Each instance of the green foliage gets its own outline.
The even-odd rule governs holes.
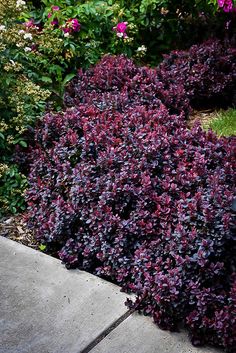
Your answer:
[[[135,2],[131,2],[129,10],[125,10],[125,15],[131,19],[135,23],[138,28],[137,40],[148,47],[147,55],[146,59],[155,65],[161,58],[163,53],[175,48],[184,48],[188,47],[197,41],[201,41],[210,35],[211,32],[216,28],[220,21],[215,16],[216,6],[209,1],[197,1],[187,0],[183,1],[163,0],[142,0]],[[125,1],[121,1],[125,5]]]
[[[14,214],[25,209],[24,193],[27,187],[27,181],[25,176],[21,173],[19,171],[16,165],[11,165],[10,167],[6,166],[0,164],[0,216],[6,213],[10,212]]]
[[[43,244],[40,244],[39,246],[39,250],[43,252],[46,250],[47,246]]]
[[[44,110],[45,104],[50,92],[38,85],[33,76],[27,51],[29,48],[31,38],[31,34],[26,35],[25,28],[22,23],[27,9],[23,1],[18,3],[16,0],[2,0],[0,4],[0,69],[1,73],[0,88],[0,148],[1,152],[0,159],[0,215],[6,212],[16,212],[24,209],[24,203],[23,194],[27,184],[26,179],[19,171],[17,167],[13,162],[13,155],[16,144],[26,149],[27,143],[25,140],[25,132],[29,126],[33,126],[36,119],[41,115]]]
[[[58,66],[62,65],[65,72],[68,68],[68,61],[70,70],[74,70],[78,67],[86,67],[97,62],[100,57],[106,53],[118,54],[123,53],[140,59],[140,54],[142,53],[141,59],[154,65],[162,58],[162,54],[174,48],[188,47],[197,41],[203,40],[219,28],[222,33],[222,25],[225,21],[225,15],[220,12],[216,15],[218,8],[216,0],[203,1],[197,0],[174,1],[170,0],[141,0],[137,1],[111,0],[107,1],[95,0],[90,1],[62,0],[44,0],[42,8],[31,13],[32,17],[42,24],[44,30],[48,29],[54,36],[63,38],[63,52]],[[80,31],[64,38],[62,28],[67,20],[73,18],[77,19],[81,25]],[[118,38],[113,28],[120,22],[128,22],[127,38]],[[148,47],[143,53],[137,48]],[[59,10],[53,11],[54,6],[59,6]],[[57,25],[52,25],[52,21],[58,21]]]
[[[63,39],[62,43],[60,56],[56,58],[57,62],[56,64],[63,68],[63,74],[73,71],[80,67],[88,67],[95,64],[106,52],[131,54],[130,45],[131,40],[119,40],[114,33],[113,28],[117,23],[121,8],[115,1],[100,1],[96,0],[90,1],[62,1],[43,0],[44,7],[39,11],[33,11],[31,14],[36,21],[41,23],[43,27],[42,34],[49,34],[58,40]],[[69,19],[77,19],[81,26],[79,32],[72,31],[67,37],[62,29],[66,24]],[[51,10],[53,6],[58,6],[59,10],[55,11]],[[54,74],[54,68],[50,68],[50,74]],[[51,24],[56,22],[56,24]]]

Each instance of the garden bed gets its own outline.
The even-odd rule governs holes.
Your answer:
[[[236,308],[235,215],[231,205],[235,202],[235,160],[236,138],[234,134],[235,110],[214,111],[236,106],[236,56],[233,2],[219,2],[219,6],[232,17],[226,24],[227,34],[223,39],[212,39],[192,46],[186,50],[174,50],[165,55],[163,61],[155,68],[159,55],[155,51],[163,42],[169,44],[166,24],[170,22],[175,34],[182,28],[182,41],[195,17],[202,24],[214,19],[215,2],[204,6],[205,13],[198,11],[203,2],[189,8],[189,1],[183,2],[183,9],[162,8],[158,6],[132,5],[127,13],[122,1],[118,6],[112,2],[94,7],[94,3],[47,4],[42,11],[34,9],[24,23],[26,2],[14,0],[9,12],[0,4],[0,15],[5,22],[0,27],[0,36],[3,43],[0,52],[3,57],[3,83],[1,104],[4,118],[0,135],[0,146],[4,151],[0,165],[1,180],[0,193],[1,215],[24,209],[24,194],[28,205],[23,222],[19,217],[4,219],[0,225],[1,234],[59,257],[67,268],[80,268],[119,284],[123,291],[136,293],[136,301],[127,300],[126,305],[152,317],[155,323],[165,330],[177,330],[181,324],[188,328],[193,345],[209,344],[224,348],[229,353],[234,353],[236,344]],[[163,31],[161,37],[148,48],[144,45],[137,47],[139,41]],[[145,57],[150,59],[147,66],[140,66]],[[140,21],[138,28],[133,22],[137,15]],[[18,92],[13,97],[8,91]],[[135,60],[128,58],[134,52]],[[92,29],[84,23],[95,25]],[[113,14],[119,16],[111,21]],[[127,15],[131,22],[124,19]]]

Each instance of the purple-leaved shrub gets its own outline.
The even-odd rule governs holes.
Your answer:
[[[139,67],[135,66],[132,60],[122,56],[115,57],[111,56],[106,56],[94,67],[84,72],[80,70],[77,76],[69,86],[65,95],[65,106],[74,106],[83,103],[97,106],[101,110],[110,108],[121,112],[132,106],[134,107],[141,104],[151,108],[159,108],[161,101],[170,109],[171,113],[189,112],[189,100],[186,96],[184,88],[180,85],[177,87],[170,88],[166,89],[165,84],[158,79],[157,74],[157,70],[147,67]]]
[[[122,110],[126,107],[131,105],[144,104],[150,107],[159,107],[160,100],[174,113],[184,112],[188,114],[191,106],[195,107],[225,105],[236,104],[236,48],[216,40],[210,40],[200,45],[194,45],[187,51],[174,51],[169,54],[164,56],[164,61],[155,69],[135,66],[132,60],[122,56],[115,57],[106,55],[98,65],[84,72],[80,70],[77,76],[69,86],[65,95],[65,106],[74,106],[82,102],[84,103],[95,104],[101,109],[105,109],[109,106],[117,110]]]
[[[161,328],[173,330],[183,321],[189,330],[193,343],[197,345],[207,343],[225,348],[227,352],[234,353],[236,345],[236,245],[234,215],[231,207],[235,192],[235,164],[236,141],[235,137],[218,139],[212,131],[205,132],[197,125],[191,130],[187,128],[186,119],[192,103],[206,95],[208,89],[210,99],[215,93],[215,86],[206,80],[206,71],[202,71],[202,78],[209,87],[204,89],[199,86],[200,79],[196,80],[195,86],[186,70],[186,66],[175,60],[173,65],[166,61],[157,69],[136,67],[132,61],[122,57],[106,56],[97,66],[85,72],[80,72],[68,89],[65,99],[65,109],[60,113],[48,113],[37,127],[29,182],[27,219],[30,226],[36,230],[38,240],[58,250],[60,258],[69,267],[78,267],[117,282],[127,291],[136,292],[137,298],[135,303],[128,300],[126,304],[151,316]],[[221,77],[222,95],[234,84],[234,75],[229,76],[211,75],[215,82]],[[222,66],[214,66],[207,53],[203,63],[211,65],[208,72],[223,71]],[[198,51],[211,53],[201,45]],[[188,92],[187,79],[192,82]],[[167,72],[165,81],[164,68]],[[189,50],[197,51],[196,47]]]
[[[209,105],[214,107],[218,105],[223,105],[236,104],[236,48],[216,40],[210,40],[200,45],[194,45],[187,51],[174,51],[169,54],[164,56],[164,60],[159,66],[157,70],[157,75],[159,80],[164,83],[166,89],[179,90],[180,88],[184,89],[186,97],[190,100],[190,104],[195,107],[202,107]]]

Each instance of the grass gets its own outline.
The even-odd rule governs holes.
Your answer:
[[[215,116],[215,117],[203,125],[204,129],[211,129],[219,136],[229,136],[236,135],[236,109],[231,109],[224,111],[219,111]]]

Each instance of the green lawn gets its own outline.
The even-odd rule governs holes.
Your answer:
[[[203,125],[204,128],[207,129],[211,128],[214,132],[215,131],[218,136],[229,136],[236,135],[236,109],[235,109],[230,108],[232,109],[230,109],[226,111],[222,111],[218,112],[216,116],[211,120]]]

